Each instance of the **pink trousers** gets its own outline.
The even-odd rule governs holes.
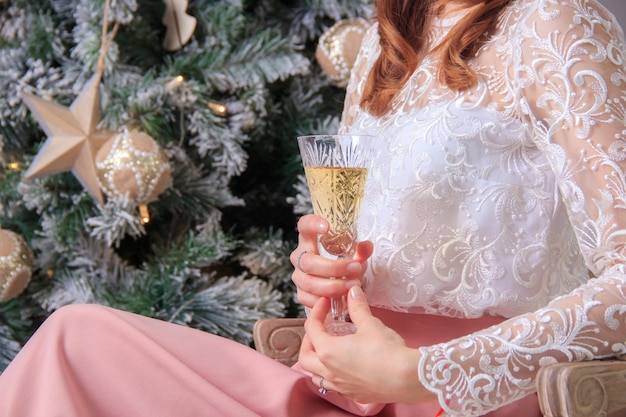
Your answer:
[[[329,402],[330,398],[321,396],[309,377],[303,373],[274,361],[244,345],[197,330],[97,305],[72,305],[60,309],[48,318],[0,377],[0,417],[241,417],[252,416],[277,417],[351,416],[348,412]],[[375,314],[405,337],[411,346],[430,344],[460,336],[496,323],[497,319],[462,320],[420,315],[408,315],[375,309]],[[387,404],[377,415],[383,417],[434,417],[440,406],[434,404]],[[499,410],[489,416],[530,417],[541,416],[533,395]]]

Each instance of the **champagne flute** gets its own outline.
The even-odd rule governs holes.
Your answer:
[[[324,218],[329,222],[330,228],[327,234],[320,235],[318,239],[318,248],[323,256],[330,258],[352,258],[356,250],[357,242],[357,226],[372,151],[373,137],[362,135],[312,135],[298,137],[298,144],[313,207],[314,213]],[[357,330],[350,321],[345,304],[345,296],[331,299],[331,321],[326,325],[329,333],[337,335],[351,334]]]

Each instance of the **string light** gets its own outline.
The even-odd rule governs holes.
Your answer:
[[[20,166],[19,162],[11,162],[8,164],[8,168],[12,170],[17,170],[21,167]]]
[[[148,224],[150,221],[150,216],[147,205],[145,204],[140,204],[139,207],[140,217],[142,226],[143,225]]]
[[[181,75],[179,75],[170,80],[166,86],[166,91],[170,92],[184,82],[184,77]]]
[[[213,102],[207,102],[207,107],[214,112],[219,115],[222,116],[226,115],[227,111],[227,109],[225,105],[221,103]]]

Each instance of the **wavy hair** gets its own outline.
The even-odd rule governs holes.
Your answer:
[[[438,79],[451,89],[459,91],[470,88],[477,83],[477,75],[467,63],[476,53],[494,29],[501,11],[513,0],[462,0],[458,2],[458,8],[468,8],[467,14],[453,27],[440,44],[429,51],[428,38],[428,28],[434,17],[441,14],[449,0],[378,0],[376,7],[381,53],[374,64],[366,82],[361,102],[362,107],[375,115],[383,115],[388,111],[390,102],[407,82],[423,57],[427,54],[439,54]]]

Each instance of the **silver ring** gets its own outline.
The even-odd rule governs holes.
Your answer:
[[[305,250],[304,250],[297,256],[296,261],[295,263],[297,268],[301,271],[304,272],[301,267],[300,262],[301,262],[301,258],[308,252]]]
[[[322,395],[326,395],[328,391],[327,390],[323,385],[324,379],[324,377],[320,377],[320,379],[319,383],[320,387],[319,386],[318,392]]]

